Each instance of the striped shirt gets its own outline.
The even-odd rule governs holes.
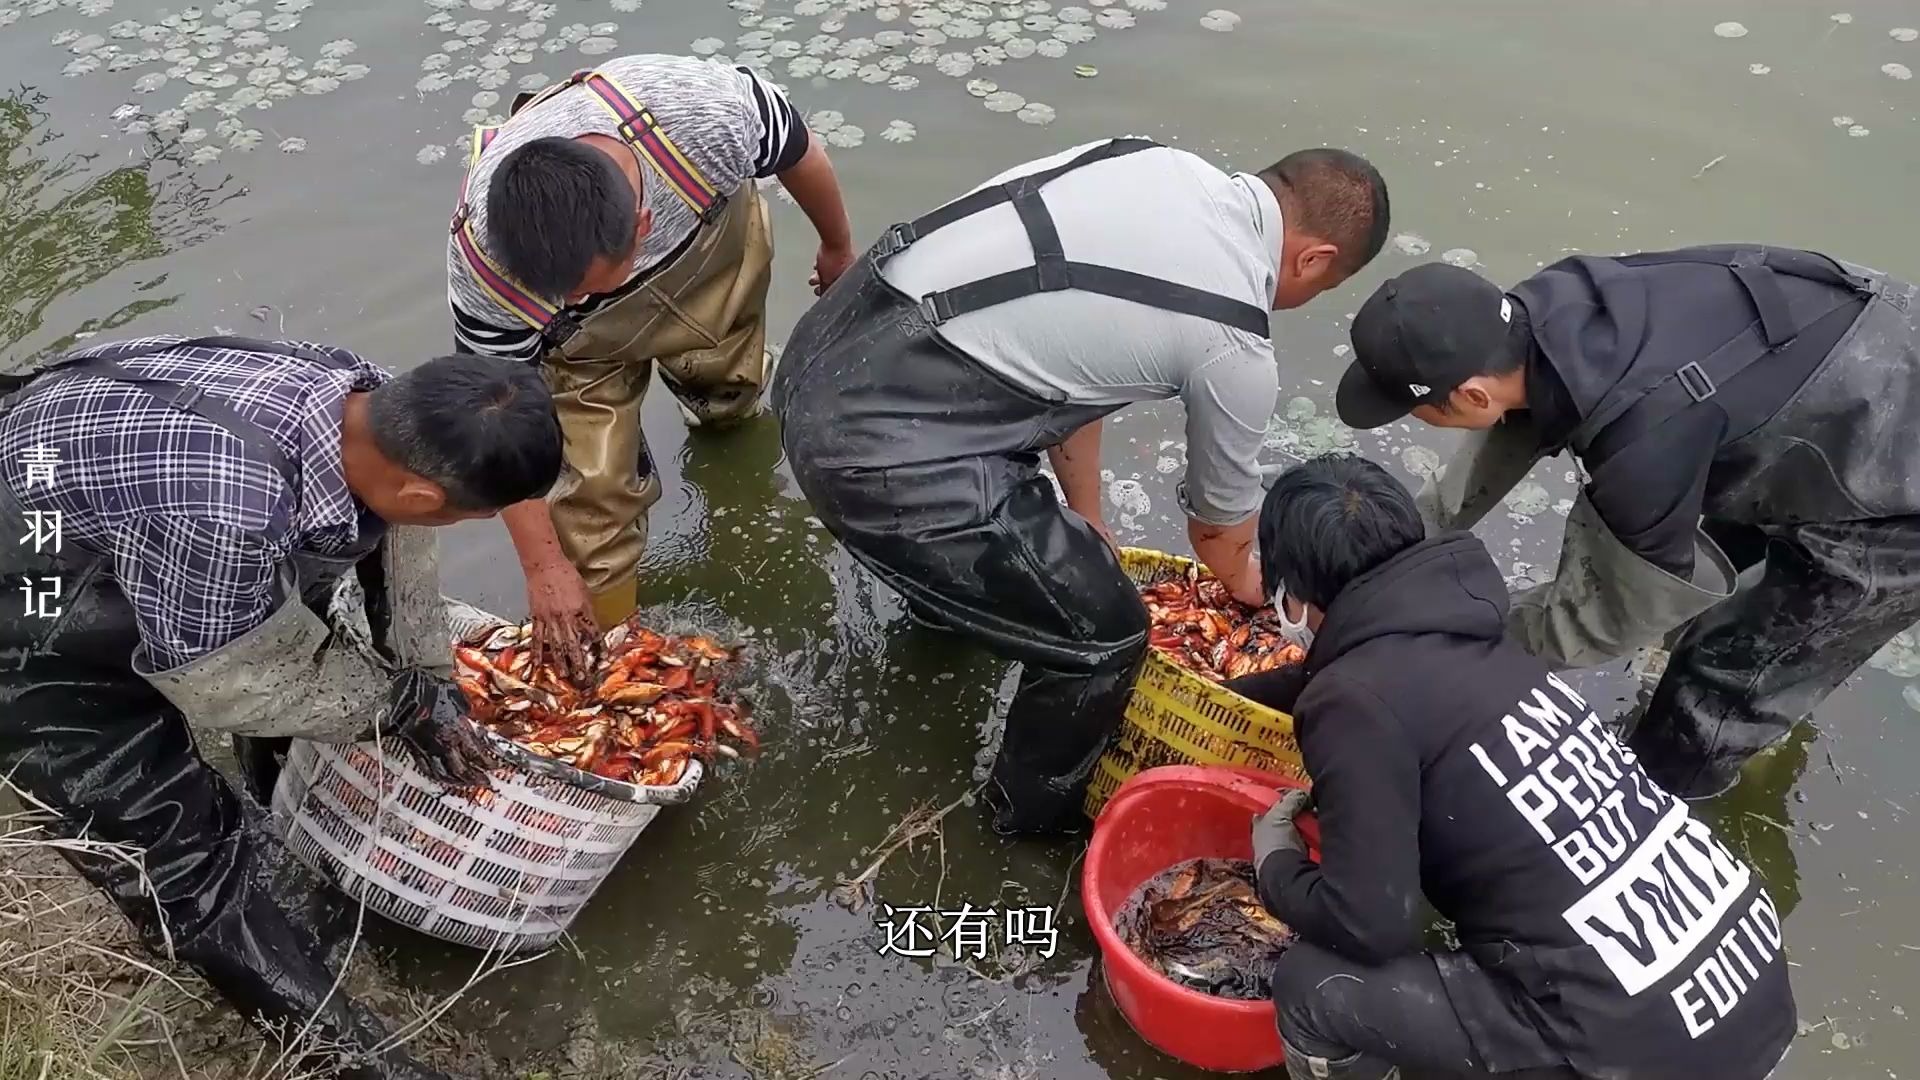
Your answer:
[[[751,71],[696,58],[650,54],[611,59],[597,68],[653,113],[665,133],[718,191],[731,196],[747,184],[792,168],[809,148],[809,131],[781,90]],[[487,182],[495,168],[518,147],[541,137],[617,136],[617,119],[586,86],[574,86],[511,118],[475,164],[468,181],[467,199],[476,241],[487,250]],[[542,350],[540,335],[516,314],[496,301],[474,277],[458,244],[450,237],[447,249],[449,292],[457,350],[516,359],[536,359]],[[643,202],[652,211],[652,228],[637,251],[630,283],[680,250],[699,227],[699,217],[654,170],[645,168]],[[593,297],[564,309],[577,319],[595,313],[624,294],[617,292]]]
[[[134,374],[197,386],[265,431],[299,472],[298,491],[290,490],[281,473],[222,426],[156,399],[133,385],[87,375],[40,379],[19,392],[0,420],[0,479],[26,511],[59,512],[62,554],[72,558],[74,546],[108,560],[108,569],[132,607],[142,641],[135,665],[147,673],[175,668],[239,638],[265,621],[283,598],[276,595],[278,568],[299,553],[342,555],[364,550],[373,530],[385,527],[351,495],[342,463],[342,415],[345,396],[383,384],[393,376],[347,350],[299,342],[349,365],[337,370],[282,355],[201,346],[173,349],[121,362]],[[139,344],[182,342],[185,338],[166,336],[92,346],[77,353],[86,356]],[[32,461],[58,455],[51,470],[33,470]]]

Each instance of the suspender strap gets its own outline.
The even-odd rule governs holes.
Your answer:
[[[1010,184],[986,187],[936,209],[910,222],[893,226],[882,238],[876,255],[883,262],[922,237],[944,227],[1010,200],[1010,186],[1029,183],[1036,189],[1069,172],[1093,163],[1158,147],[1158,143],[1148,139],[1120,138],[1094,147],[1064,164],[1020,178]]]
[[[126,345],[91,356],[68,356],[49,365],[41,371],[50,377],[93,376],[132,386],[161,402],[204,419],[222,428],[246,446],[250,452],[273,467],[293,494],[299,491],[299,473],[278,444],[262,427],[216,398],[209,397],[202,386],[138,374],[123,366],[124,361],[192,348],[216,348],[288,356],[339,370],[351,366],[329,355],[303,347],[231,337],[208,337],[179,342]]]
[[[650,111],[634,99],[615,81],[595,71],[583,74],[585,83],[599,101],[619,121],[618,132],[701,218],[703,223],[710,223],[724,207],[726,200],[681,150],[667,137]]]
[[[555,94],[583,84],[598,103],[616,118],[618,136],[699,215],[703,224],[710,224],[725,208],[727,200],[671,140],[648,109],[629,95],[617,82],[595,70],[586,70],[529,98],[518,101],[512,115],[516,118]],[[479,285],[498,303],[556,344],[564,342],[578,326],[559,306],[523,287],[482,249],[471,225],[471,189],[475,165],[501,129],[475,128],[468,170],[451,230],[456,244]]]
[[[896,226],[882,240],[877,256],[883,262],[924,235],[1002,203],[1011,203],[1027,235],[1035,264],[926,295],[921,302],[922,315],[935,326],[949,319],[1031,295],[1071,289],[1103,295],[1159,309],[1203,318],[1267,338],[1271,335],[1270,313],[1256,305],[1147,275],[1067,259],[1055,224],[1042,198],[1041,189],[1059,176],[1093,163],[1158,146],[1148,139],[1118,139],[1088,150],[1068,163],[972,193],[906,225]]]
[[[1684,409],[1713,397],[1722,385],[1794,341],[1803,328],[1858,296],[1874,291],[1871,281],[1835,270],[1822,259],[1781,259],[1760,248],[1739,250],[1727,263],[1756,309],[1756,318],[1741,333],[1701,360],[1688,362],[1637,394],[1621,394],[1583,421],[1570,439],[1581,456],[1601,460]],[[1815,312],[1794,312],[1778,279],[1782,273],[1847,290],[1846,294],[1834,293],[1834,303]]]
[[[1763,338],[1768,349],[1777,349],[1792,341],[1799,331],[1790,314],[1787,302],[1773,271],[1767,267],[1767,254],[1759,249],[1746,249],[1735,256],[1730,269],[1757,310]]]

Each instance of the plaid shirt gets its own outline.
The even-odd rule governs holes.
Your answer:
[[[196,385],[269,433],[299,473],[301,490],[292,492],[273,463],[259,459],[223,427],[155,399],[135,386],[87,375],[45,381],[25,389],[0,420],[0,478],[26,510],[59,511],[62,542],[110,560],[109,569],[131,604],[143,644],[134,664],[146,672],[176,668],[250,632],[278,608],[277,571],[298,552],[340,556],[361,547],[362,531],[384,527],[353,498],[345,482],[341,447],[343,399],[351,391],[372,389],[393,376],[347,350],[300,342],[352,365],[335,371],[291,357],[208,347],[168,350],[121,363],[137,374]],[[59,453],[50,485],[43,473],[29,477],[29,461],[45,447]],[[114,342],[79,351],[87,356],[121,347]],[[182,342],[167,335],[124,344]]]

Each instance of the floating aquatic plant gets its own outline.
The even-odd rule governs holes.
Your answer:
[[[880,136],[883,140],[896,143],[910,142],[916,137],[917,131],[915,125],[908,121],[900,119],[891,120]]]
[[[1716,36],[1729,39],[1736,39],[1746,36],[1749,31],[1744,25],[1738,22],[1729,21],[1716,24],[1713,30]]]
[[[1028,124],[1043,125],[1051,123],[1056,117],[1056,111],[1052,106],[1038,102],[1029,102],[1017,111],[1017,118]]]
[[[1223,9],[1215,9],[1205,14],[1200,20],[1200,25],[1205,28],[1217,32],[1229,32],[1235,29],[1241,21],[1241,16],[1234,12]]]
[[[860,146],[864,142],[865,134],[863,129],[855,125],[844,124],[825,135],[830,145],[840,148],[851,148]]]
[[[426,165],[436,164],[447,156],[447,147],[437,144],[431,144],[421,148],[416,155],[416,160],[419,164]]]
[[[997,91],[986,96],[983,102],[987,109],[994,112],[1013,112],[1023,108],[1026,104],[1024,97],[1012,91]]]

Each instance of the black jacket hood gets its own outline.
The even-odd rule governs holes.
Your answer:
[[[1306,665],[1310,675],[1372,639],[1392,635],[1443,634],[1495,642],[1504,635],[1508,604],[1507,586],[1483,543],[1470,532],[1450,532],[1422,541],[1348,584],[1333,602],[1316,634]]]

